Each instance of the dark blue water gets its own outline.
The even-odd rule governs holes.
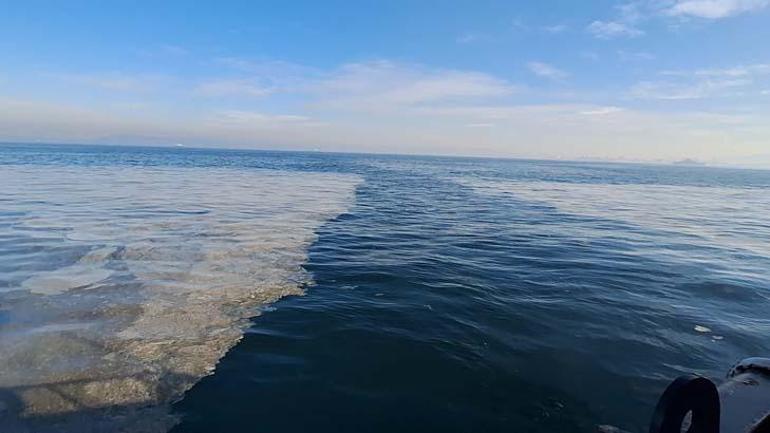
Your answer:
[[[305,296],[283,298],[254,320],[242,341],[223,358],[213,375],[202,380],[173,408],[183,419],[173,432],[427,432],[589,432],[599,424],[611,424],[633,431],[644,431],[659,393],[674,376],[691,371],[721,377],[733,362],[746,357],[770,354],[770,212],[770,172],[709,168],[502,160],[181,149],[3,146],[0,150],[0,164],[103,166],[141,166],[269,168],[289,171],[354,173],[363,177],[350,210],[321,226],[305,267],[314,277]]]

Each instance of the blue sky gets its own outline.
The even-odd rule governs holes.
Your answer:
[[[1,1],[0,11],[0,140],[238,147],[559,158],[597,158],[643,160],[694,158],[719,163],[745,163],[770,156],[770,0],[490,1],[330,1],[273,2]]]

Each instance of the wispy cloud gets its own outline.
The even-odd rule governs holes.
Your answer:
[[[178,45],[170,44],[162,44],[157,47],[157,53],[168,56],[184,56],[189,54],[189,50],[185,48]]]
[[[147,106],[118,109],[100,100],[96,103],[86,98],[80,108],[55,102],[75,99],[56,98],[48,103],[0,100],[0,140],[44,139],[53,141],[151,144],[174,143],[352,151],[376,151],[549,157],[572,157],[589,152],[594,155],[663,156],[667,152],[674,156],[712,157],[704,149],[715,149],[728,140],[739,142],[746,153],[766,144],[767,129],[758,113],[757,121],[680,112],[672,114],[655,111],[663,103],[645,102],[646,112],[623,105],[629,94],[602,95],[601,102],[590,103],[591,97],[577,92],[565,97],[574,88],[558,93],[538,94],[538,89],[523,89],[503,77],[473,70],[448,69],[386,60],[359,61],[321,70],[288,63],[229,58],[217,60],[210,65],[220,76],[213,75],[202,81],[178,78],[169,94],[161,89],[151,98],[140,98]],[[770,65],[758,64],[734,67],[662,72],[629,90],[636,99],[688,99],[754,90],[755,97],[768,87],[760,78],[770,74]],[[565,80],[570,74],[549,63],[534,61],[526,65],[534,75],[549,80]],[[188,104],[191,93],[223,99]],[[649,143],[677,143],[680,149],[651,149]],[[575,103],[536,103],[545,99],[564,98]]]
[[[682,100],[737,96],[743,95],[756,85],[761,77],[770,76],[770,64],[755,64],[718,69],[702,69],[691,71],[665,71],[660,74],[664,78],[660,80],[644,81],[638,83],[631,88],[630,93],[633,97],[641,99]]]
[[[623,110],[622,108],[613,106],[608,106],[604,107],[597,107],[579,111],[580,114],[588,116],[602,116],[622,112]]]
[[[207,81],[200,84],[194,89],[194,93],[202,96],[211,97],[240,96],[243,97],[263,97],[274,92],[273,88],[262,86],[246,79],[219,79],[217,80]]]
[[[184,57],[190,54],[189,50],[181,46],[172,44],[161,44],[137,50],[137,54],[143,57],[155,59],[163,59]]]
[[[296,90],[305,87],[309,81],[320,79],[326,72],[319,69],[292,62],[277,60],[257,60],[239,57],[221,57],[213,60],[213,66],[227,68],[229,76],[237,76],[242,80],[246,80],[252,83],[258,83],[259,87],[272,89],[277,92]]]
[[[633,97],[643,99],[676,100],[701,99],[711,97],[721,97],[740,94],[739,90],[743,88],[748,84],[748,80],[736,79],[725,79],[715,80],[701,80],[694,83],[686,83],[667,81],[643,81],[633,86],[630,92]]]
[[[478,40],[478,35],[471,33],[464,33],[462,34],[456,38],[456,41],[461,44],[467,44],[475,41]]]
[[[700,69],[693,72],[692,75],[710,77],[757,77],[765,75],[770,75],[770,63],[760,63],[762,64],[742,65],[726,68],[722,68]],[[689,72],[675,71],[665,71],[665,75],[689,75]]]
[[[653,60],[657,57],[650,53],[642,51],[634,51],[618,50],[618,57],[623,61],[631,62],[636,61],[648,61]]]
[[[554,25],[550,25],[542,27],[542,30],[547,33],[552,34],[559,34],[567,31],[569,28],[567,25],[563,24],[556,24]]]
[[[521,18],[518,17],[511,20],[511,28],[518,31],[525,31],[529,29],[529,25]]]
[[[516,91],[517,87],[508,82],[484,73],[468,71],[434,69],[400,64],[388,61],[381,60],[368,62],[346,64],[311,86],[312,91],[320,98],[317,104],[355,109],[378,109],[383,107],[406,106],[446,102],[463,102],[504,96]]]
[[[589,33],[598,38],[603,39],[610,39],[620,37],[637,37],[643,35],[643,31],[635,27],[631,24],[618,21],[606,21],[596,20],[589,24],[586,29]]]
[[[610,19],[602,19],[591,22],[586,28],[588,32],[598,38],[607,39],[622,37],[637,37],[646,34],[640,27],[646,22],[657,19],[685,19],[698,18],[710,20],[715,20],[730,17],[744,13],[761,10],[770,6],[770,0],[629,0],[615,7],[615,15]]]
[[[646,19],[648,13],[647,9],[649,5],[643,0],[633,0],[614,6],[614,15],[611,19],[599,20],[595,20],[586,27],[587,32],[597,38],[602,39],[610,39],[622,37],[631,38],[645,35],[644,31],[638,28],[639,24]]]
[[[759,10],[770,6],[770,0],[679,0],[665,10],[666,14],[672,16],[691,17],[695,17],[707,19],[719,19],[737,15],[743,13]]]
[[[71,84],[118,92],[139,93],[150,91],[160,86],[160,84],[168,78],[155,75],[134,75],[116,72],[99,74],[93,73],[86,74],[60,73],[55,73],[45,74],[46,76]]]
[[[316,121],[307,116],[286,114],[268,114],[260,112],[237,110],[227,110],[225,111],[217,112],[206,120],[210,124],[221,126],[232,127],[246,126],[252,128],[256,127],[265,128],[282,128],[288,126],[294,127],[311,126],[320,126],[325,123]]]
[[[470,44],[479,42],[486,41],[493,39],[493,37],[486,33],[470,32],[466,32],[461,34],[455,39],[458,44]]]
[[[548,79],[553,80],[565,80],[570,74],[549,64],[542,62],[534,61],[527,64],[528,69],[534,74],[539,77]]]
[[[767,127],[759,120],[708,113],[660,113],[636,111],[618,107],[586,104],[520,105],[456,105],[448,104],[415,107],[406,111],[393,107],[389,112],[376,116],[371,112],[346,120],[319,121],[310,116],[299,114],[274,114],[255,111],[229,110],[193,117],[154,116],[141,112],[122,115],[106,111],[59,105],[4,100],[0,98],[0,138],[7,140],[41,139],[56,142],[157,144],[182,143],[194,145],[249,146],[300,149],[316,148],[340,151],[384,151],[406,153],[433,153],[571,158],[589,155],[631,158],[671,158],[694,157],[705,159],[738,156],[735,146],[724,147],[724,142],[740,142],[744,154],[755,153],[766,146]],[[649,143],[670,143],[664,148],[651,148]]]

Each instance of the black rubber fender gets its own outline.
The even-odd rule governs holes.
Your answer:
[[[687,433],[720,433],[720,415],[721,407],[718,389],[712,381],[704,377],[695,375],[686,375],[678,378],[670,384],[661,397],[654,412],[649,433],[681,433],[683,424],[688,413],[692,413],[692,421]]]

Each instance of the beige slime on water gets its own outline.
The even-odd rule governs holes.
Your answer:
[[[258,314],[258,307],[286,295],[300,294],[308,278],[302,267],[318,226],[344,212],[353,200],[358,178],[350,175],[232,169],[23,166],[5,166],[0,169],[0,246],[8,246],[10,252],[0,252],[12,266],[0,267],[0,311],[10,318],[0,323],[0,421],[12,431],[165,431],[177,421],[168,408],[201,378],[212,372],[219,359],[240,339],[248,318]]]

